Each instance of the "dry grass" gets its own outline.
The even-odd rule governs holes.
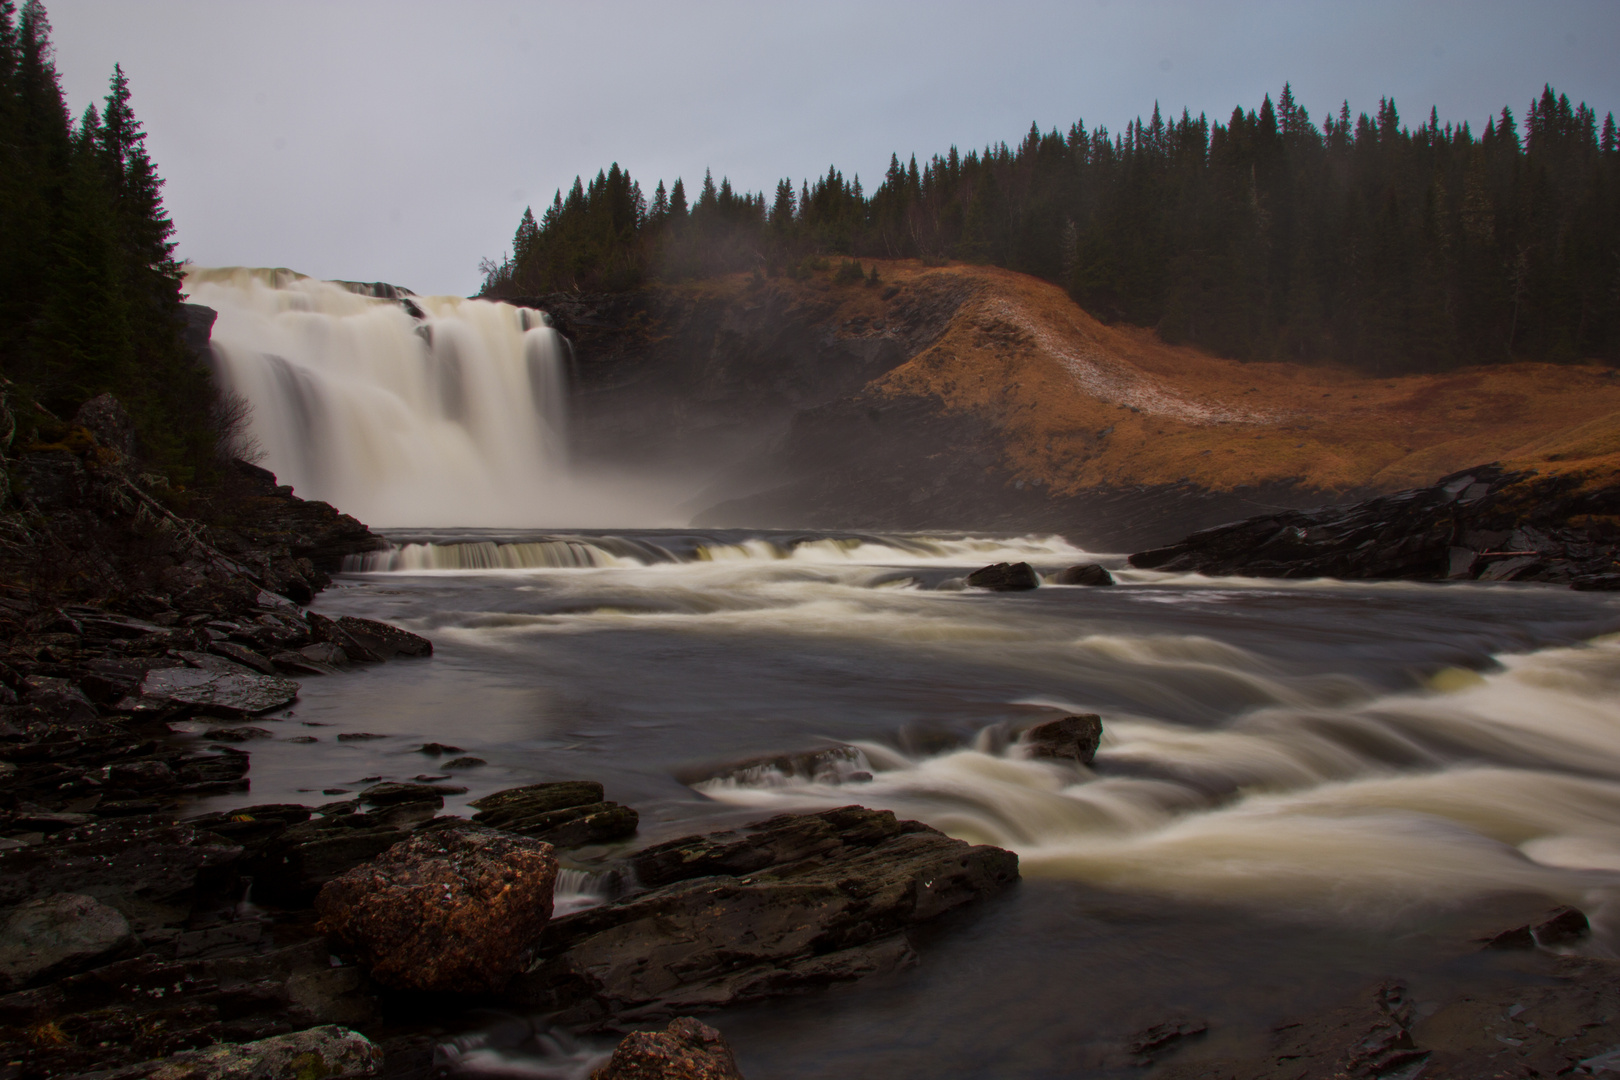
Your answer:
[[[917,288],[948,283],[974,291],[940,339],[868,388],[879,395],[936,397],[947,410],[987,417],[1004,435],[1006,460],[1017,476],[1063,494],[1098,485],[1160,484],[1188,480],[1214,490],[1285,481],[1328,492],[1398,489],[1426,484],[1449,472],[1492,460],[1545,473],[1578,471],[1598,483],[1620,474],[1620,374],[1592,365],[1517,364],[1464,369],[1448,374],[1371,378],[1331,366],[1238,362],[1162,343],[1152,331],[1102,325],[1049,283],[1008,271],[974,266],[923,267],[917,262],[883,262],[881,288],[832,284],[827,273],[802,283],[771,282],[764,288],[802,290],[835,303],[840,333],[867,335],[885,332],[880,320]],[[741,276],[689,288],[741,297],[752,287]],[[897,284],[901,294],[886,302],[881,295]]]

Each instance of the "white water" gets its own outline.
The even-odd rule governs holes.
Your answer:
[[[526,526],[659,520],[659,506],[640,493],[606,489],[600,477],[584,484],[570,469],[567,452],[567,344],[538,312],[493,302],[447,297],[377,298],[285,270],[192,269],[185,280],[190,299],[219,313],[211,338],[222,383],[252,405],[250,431],[264,455],[262,463],[302,497],[327,501],[373,526]]]

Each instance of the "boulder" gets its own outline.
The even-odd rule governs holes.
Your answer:
[[[619,1043],[608,1063],[592,1073],[591,1080],[742,1080],[731,1051],[720,1032],[691,1017],[681,1017],[672,1021],[663,1032],[633,1032]]]
[[[689,785],[718,781],[731,781],[755,787],[799,779],[826,784],[869,781],[872,777],[863,754],[858,748],[846,744],[814,750],[749,758],[719,765],[699,766],[678,771],[675,778]]]
[[[1079,714],[1041,723],[1027,729],[1021,734],[1020,741],[1034,758],[1072,759],[1083,765],[1092,765],[1100,742],[1102,724],[1098,714]]]
[[[1021,591],[1035,589],[1040,585],[1039,575],[1026,561],[1013,564],[1003,563],[993,564],[972,572],[965,580],[968,586],[994,591]]]
[[[356,1080],[377,1075],[384,1063],[381,1050],[358,1032],[333,1024],[240,1044],[226,1043],[176,1054],[146,1075],[152,1080]]]
[[[60,893],[32,900],[14,909],[0,928],[0,993],[8,993],[35,982],[46,981],[84,968],[133,942],[129,923],[119,911],[85,894]]]
[[[617,841],[634,834],[639,826],[639,816],[634,809],[604,799],[602,784],[585,781],[571,781],[540,784],[500,791],[472,802],[470,806],[479,811],[472,819],[477,823],[539,839],[558,847],[573,847]],[[456,761],[445,767],[459,767]]]
[[[466,824],[419,833],[322,887],[316,902],[320,928],[353,948],[369,965],[376,981],[400,989],[470,993],[499,991],[526,962],[550,915],[558,865],[549,844]]]
[[[99,445],[117,452],[120,458],[127,459],[134,454],[135,426],[133,421],[115,397],[109,393],[103,393],[84,402],[77,411],[71,421],[72,426],[85,428],[92,434]]]
[[[851,806],[815,814],[781,815],[742,829],[684,838],[649,848],[628,859],[630,871],[649,890],[558,918],[544,930],[537,961],[508,991],[520,1000],[560,1014],[560,1022],[604,1026],[759,1000],[895,969],[916,960],[904,930],[1004,887],[1018,877],[1016,854],[992,847],[968,845],[915,822],[899,822],[892,813]]]
[[[297,699],[299,683],[280,677],[256,674],[240,668],[235,671],[211,670],[207,668],[167,668],[150,671],[138,688],[143,701],[176,706],[184,706],[210,713],[228,715],[253,715],[280,708]]]
[[[432,643],[427,639],[387,623],[351,616],[343,616],[337,620],[338,626],[372,652],[385,658],[397,656],[423,657],[431,655],[433,650]]]
[[[1048,578],[1049,582],[1060,585],[1099,586],[1110,586],[1115,584],[1114,578],[1106,568],[1096,563],[1081,563],[1059,570]]]
[[[288,906],[307,906],[324,884],[384,852],[405,838],[405,833],[393,824],[381,822],[371,815],[350,812],[325,816],[289,825],[267,842],[249,866],[254,878],[253,894],[256,900]]]
[[[1550,913],[1548,917],[1534,927],[1532,931],[1535,941],[1544,947],[1551,948],[1567,944],[1587,936],[1590,932],[1590,924],[1586,915],[1575,907],[1563,906]]]

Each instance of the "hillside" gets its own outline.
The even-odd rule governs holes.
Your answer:
[[[1411,487],[1488,460],[1517,469],[1613,476],[1620,468],[1620,372],[1595,365],[1514,364],[1461,369],[1450,373],[1376,378],[1332,366],[1238,362],[1163,343],[1151,331],[1103,325],[1048,282],[996,268],[880,261],[878,284],[837,281],[835,264],[802,280],[737,275],[602,297],[549,296],[527,300],[550,311],[576,344],[580,388],[576,440],[585,461],[688,469],[721,477],[694,506],[704,523],[748,526],[1064,528],[1110,546],[1143,545],[1273,505],[1300,506]]]

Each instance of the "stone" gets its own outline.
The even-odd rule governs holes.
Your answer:
[[[1487,939],[1482,939],[1486,950],[1529,950],[1535,948],[1536,943],[1530,927],[1526,925],[1505,930]]]
[[[60,893],[30,901],[14,909],[0,928],[0,993],[9,993],[35,982],[43,982],[91,966],[97,961],[133,943],[129,923],[119,911],[85,894]]]
[[[208,737],[219,741],[236,743],[248,741],[255,739],[272,737],[272,733],[266,729],[250,726],[218,728],[208,731]]]
[[[463,756],[451,760],[442,764],[445,769],[458,769],[469,768],[484,765],[488,763],[483,759],[471,756]]]
[[[350,657],[341,645],[331,642],[320,642],[301,647],[295,652],[307,661],[330,668],[341,668],[350,665]]]
[[[1096,563],[1075,564],[1056,572],[1047,579],[1051,584],[1089,586],[1110,586],[1116,584],[1113,576],[1106,568]]]
[[[274,676],[278,670],[270,659],[253,650],[239,644],[227,641],[214,641],[208,646],[211,652],[266,675]]]
[[[361,792],[358,801],[371,806],[388,806],[406,803],[428,802],[436,809],[443,807],[443,796],[449,789],[421,783],[397,783],[389,782],[374,785]],[[465,788],[453,793],[465,793]]]
[[[210,670],[203,668],[170,668],[150,671],[140,685],[139,692],[142,699],[169,705],[187,706],[205,712],[228,715],[254,715],[283,707],[297,699],[299,683],[281,677],[256,674],[243,670],[236,672]]]
[[[265,845],[260,855],[249,864],[254,879],[253,894],[258,900],[293,907],[308,905],[324,884],[380,854],[405,838],[405,833],[393,825],[379,821],[371,815],[355,813],[351,801],[343,812],[334,812],[328,807],[319,808],[324,816],[290,825]]]
[[[731,1050],[719,1031],[691,1017],[680,1017],[670,1022],[664,1032],[632,1032],[619,1043],[608,1063],[591,1073],[591,1080],[742,1080]]]
[[[1100,741],[1102,724],[1098,714],[1079,714],[1041,723],[1027,729],[1022,733],[1020,740],[1032,757],[1054,759],[1070,758],[1085,766],[1093,763]]]
[[[460,747],[434,742],[424,744],[418,748],[418,752],[432,756],[442,756],[448,754],[459,754],[463,752]]]
[[[398,989],[475,993],[499,991],[523,967],[551,915],[558,865],[549,844],[470,825],[437,829],[412,836],[375,859],[325,884],[316,900],[320,929],[345,943],[368,964],[376,981]]]
[[[595,1024],[633,1022],[775,997],[896,969],[916,961],[904,930],[1004,887],[1018,878],[1017,855],[994,847],[969,845],[915,822],[899,822],[893,813],[852,806],[813,814],[784,814],[741,829],[675,840],[646,849],[627,859],[630,874],[648,890],[558,918],[545,929],[536,962],[508,991],[518,1000],[557,1013],[562,1023]]]
[[[354,1080],[377,1075],[383,1064],[383,1054],[377,1046],[354,1030],[334,1025],[327,1025],[240,1044],[225,1043],[173,1055],[147,1075],[153,1080]]]
[[[372,652],[384,658],[391,658],[395,656],[423,657],[432,655],[432,643],[428,639],[387,623],[353,616],[342,616],[337,621],[337,625],[350,636]]]
[[[68,679],[39,676],[33,676],[24,680],[24,691],[20,698],[20,704],[45,716],[70,722],[79,722],[97,719],[98,713],[94,705],[81,689]]]
[[[1013,564],[1003,563],[993,564],[972,572],[965,580],[968,586],[994,591],[1023,591],[1037,588],[1040,583],[1038,574],[1026,561]]]
[[[1544,947],[1551,948],[1571,943],[1590,934],[1590,924],[1586,915],[1578,909],[1568,906],[1563,906],[1552,911],[1547,918],[1533,928],[1532,933],[1536,942]]]
[[[92,434],[99,445],[117,452],[120,458],[127,459],[133,455],[135,442],[135,426],[133,421],[115,397],[109,393],[104,393],[83,402],[70,422],[73,426],[85,428]]]
[[[603,799],[604,789],[600,783],[585,781],[570,781],[532,785],[493,793],[469,804],[477,811],[473,819],[477,823],[543,840],[558,847],[574,847],[620,840],[634,834],[640,822],[636,810]]]
[[[678,771],[675,778],[689,785],[718,781],[738,782],[747,786],[758,786],[794,780],[803,780],[826,784],[837,784],[862,778],[868,781],[871,777],[864,756],[856,747],[846,744],[814,750],[750,758],[717,766],[707,766]]]

